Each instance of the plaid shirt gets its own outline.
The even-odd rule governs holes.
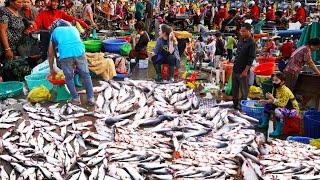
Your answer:
[[[308,63],[312,61],[311,51],[309,47],[307,46],[303,46],[294,51],[289,60],[284,71],[292,74],[299,73],[302,69],[306,62],[307,63]]]

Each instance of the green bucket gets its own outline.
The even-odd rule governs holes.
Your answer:
[[[102,47],[102,42],[103,41],[99,40],[93,39],[95,40],[87,40],[82,43],[85,45],[85,48],[87,52],[92,52],[92,53],[96,52],[100,52],[100,51]]]

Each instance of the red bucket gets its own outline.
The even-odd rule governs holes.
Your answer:
[[[273,56],[260,56],[256,58],[259,63],[259,64],[268,63],[275,63],[277,58]]]
[[[131,36],[123,36],[119,37],[116,39],[120,39],[125,40],[129,43],[131,42]]]
[[[275,69],[275,63],[262,63],[264,64],[260,64],[254,69],[254,73],[257,75],[271,76],[273,73]]]

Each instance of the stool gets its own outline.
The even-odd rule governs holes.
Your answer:
[[[162,71],[162,77],[164,80],[168,80],[169,76],[169,65],[167,64],[162,64],[162,69],[161,67]],[[174,79],[179,79],[179,73],[180,75],[179,69],[175,69],[174,74]]]
[[[66,101],[71,100],[71,96],[69,92],[66,88],[65,84],[65,80],[64,79],[60,80],[53,79],[53,77],[49,75],[50,76],[47,76],[48,81],[50,81],[53,85],[53,90],[52,88],[51,93],[55,95],[53,101],[55,102]]]

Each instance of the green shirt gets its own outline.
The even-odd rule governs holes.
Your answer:
[[[236,40],[231,36],[230,35],[227,39],[227,41],[226,48],[229,49],[233,49],[236,43]]]

